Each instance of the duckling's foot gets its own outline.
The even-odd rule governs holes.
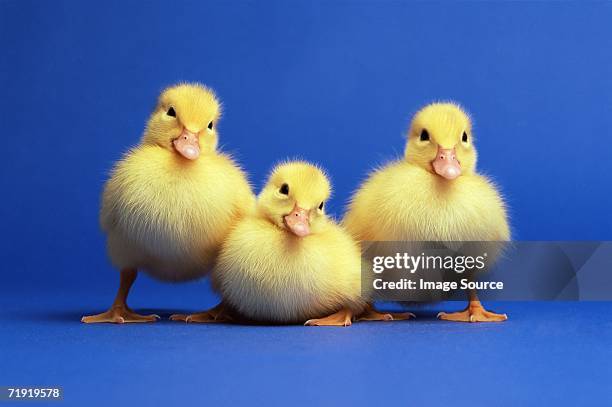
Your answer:
[[[363,313],[358,316],[357,321],[382,321],[405,320],[417,318],[414,314],[409,312],[403,313],[383,313],[376,311],[372,305],[368,305]]]
[[[502,322],[508,319],[507,314],[498,314],[485,310],[480,301],[470,301],[468,307],[463,311],[451,313],[440,312],[437,317],[443,320],[459,322]]]
[[[353,312],[349,309],[343,309],[331,315],[324,318],[317,319],[313,319],[306,321],[304,325],[307,326],[349,326],[352,324]]]
[[[183,321],[188,323],[192,322],[197,323],[215,323],[232,322],[233,320],[230,315],[229,315],[225,307],[222,303],[209,310],[198,313],[188,315],[184,314],[175,314],[170,317],[170,320],[177,321]]]
[[[80,321],[84,323],[117,323],[121,324],[126,323],[137,323],[154,322],[161,318],[157,314],[145,315],[141,315],[132,311],[131,309],[124,305],[114,305],[110,310],[96,315],[88,316],[84,316]]]

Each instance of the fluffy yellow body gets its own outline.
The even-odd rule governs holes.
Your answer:
[[[213,274],[213,278],[225,301],[241,314],[253,320],[278,323],[304,322],[309,319],[323,317],[336,312],[343,308],[349,308],[356,314],[362,313],[365,303],[361,296],[360,261],[359,247],[343,229],[328,219],[319,225],[316,233],[300,238],[259,216],[250,216],[242,221],[232,230],[223,247]]]
[[[360,241],[500,241],[510,240],[510,235],[504,202],[492,182],[482,175],[471,173],[463,175],[451,182],[418,166],[402,161],[397,161],[377,170],[368,178],[351,200],[344,222],[345,227]]]
[[[132,268],[142,269],[158,279],[170,281],[184,281],[200,277],[205,274],[213,263],[223,240],[236,220],[253,210],[254,198],[244,173],[230,157],[214,152],[206,154],[194,161],[186,160],[171,150],[155,145],[141,145],[128,153],[115,167],[104,189],[100,218],[102,227],[108,236],[108,252],[113,264],[119,269]]]

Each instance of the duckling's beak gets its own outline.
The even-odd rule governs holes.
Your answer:
[[[184,157],[190,160],[194,160],[198,158],[200,154],[199,138],[197,133],[192,132],[184,128],[181,135],[177,138],[173,140],[174,149]]]
[[[457,160],[455,148],[449,149],[444,149],[439,146],[437,154],[435,158],[432,162],[433,170],[439,175],[447,179],[452,180],[458,177],[461,173],[461,169],[460,162]]]
[[[309,211],[301,208],[296,204],[292,212],[284,217],[284,222],[287,228],[298,237],[304,237],[310,234],[310,230]]]

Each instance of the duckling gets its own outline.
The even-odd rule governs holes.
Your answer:
[[[224,243],[212,275],[213,283],[220,291],[225,305],[242,318],[254,321],[273,323],[303,323],[310,326],[350,326],[354,317],[363,311],[365,303],[361,296],[360,251],[357,244],[346,231],[325,215],[325,204],[331,193],[330,181],[320,168],[306,162],[293,161],[278,165],[271,173],[266,185],[258,196],[255,213],[242,219],[232,231]]]
[[[156,321],[157,315],[139,315],[127,306],[128,293],[139,271],[143,271],[160,280],[172,282],[193,280],[202,277],[212,266],[222,241],[236,221],[254,208],[255,197],[243,171],[229,156],[217,151],[218,136],[216,126],[221,114],[219,101],[211,90],[201,84],[179,84],[163,90],[149,120],[140,144],[127,153],[114,167],[103,191],[100,219],[101,227],[107,235],[107,250],[112,263],[120,270],[120,285],[111,309],[101,314],[83,317],[81,322],[90,323],[112,322],[119,323]]]
[[[423,108],[414,116],[408,133],[404,159],[389,164],[373,172],[353,196],[344,219],[344,226],[360,241],[506,241],[510,239],[510,232],[503,198],[491,180],[476,171],[477,156],[470,117],[456,103],[433,103]],[[486,311],[474,291],[469,291],[469,306],[464,311],[453,313],[440,313],[439,318],[452,321],[502,321],[507,319],[507,315]]]

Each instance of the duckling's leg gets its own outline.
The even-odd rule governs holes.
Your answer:
[[[357,321],[385,321],[402,320],[406,320],[417,317],[414,314],[409,312],[401,313],[383,313],[379,312],[374,308],[372,304],[367,304],[364,312],[357,317]]]
[[[183,321],[188,323],[192,322],[201,323],[215,323],[232,322],[233,318],[229,314],[228,310],[223,302],[213,308],[209,310],[198,313],[188,315],[184,314],[175,314],[170,317],[170,320],[177,321]]]
[[[148,315],[141,315],[134,312],[128,307],[126,302],[129,291],[137,276],[137,271],[134,269],[123,269],[120,273],[120,285],[115,299],[110,309],[103,313],[90,316],[84,316],[80,321],[84,323],[132,323],[153,322],[160,318],[159,316],[154,314]]]
[[[443,320],[461,322],[501,322],[507,320],[508,318],[507,314],[498,314],[485,310],[478,298],[475,290],[469,290],[469,302],[467,308],[463,311],[451,313],[440,312],[437,317]]]
[[[324,318],[317,319],[313,319],[306,321],[304,325],[307,326],[350,326],[352,323],[353,313],[349,308],[344,308],[339,311],[335,313]]]

